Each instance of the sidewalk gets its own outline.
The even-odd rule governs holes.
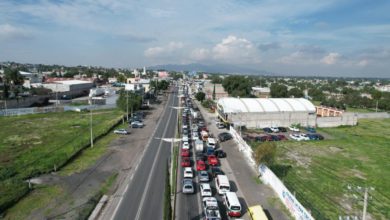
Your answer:
[[[231,140],[226,142],[220,143],[220,148],[224,150],[227,154],[227,159],[221,159],[221,163],[223,164],[224,170],[230,178],[229,174],[235,177],[233,177],[237,186],[237,190],[243,194],[246,204],[242,204],[244,209],[251,206],[259,204],[263,207],[270,218],[268,219],[279,220],[287,220],[291,218],[286,213],[281,210],[285,208],[271,188],[261,183],[258,177],[258,172],[246,162],[246,158],[240,153],[236,144],[233,140]],[[225,129],[218,129],[215,124],[215,120],[217,117],[214,113],[210,113],[202,107],[198,101],[195,101],[205,121],[210,132],[216,137],[219,133],[228,131]],[[245,217],[248,216],[246,212]]]

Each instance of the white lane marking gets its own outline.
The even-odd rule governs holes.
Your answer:
[[[149,190],[150,186],[151,178],[155,171],[157,159],[155,158],[158,157],[160,153],[162,143],[164,143],[161,139],[158,148],[158,150],[154,158],[154,160],[152,166],[151,172],[149,173],[147,182],[146,187],[143,193],[140,204],[138,209],[137,214],[135,219],[138,220],[142,211],[143,206],[146,196],[146,195]],[[164,137],[166,133],[168,128],[169,123],[167,123],[165,127],[163,133],[163,135]],[[171,110],[167,121],[170,121],[173,111]]]
[[[166,107],[161,115],[159,120],[153,132],[151,137],[150,137],[148,142],[147,142],[146,146],[142,152],[142,155],[139,157],[136,168],[134,169],[133,173],[126,186],[124,191],[123,192],[122,196],[120,196],[120,199],[114,211],[111,216],[110,220],[113,220],[115,217],[118,211],[120,206],[123,201],[124,196],[127,191],[132,179],[133,179],[135,173],[136,173],[138,166],[140,162],[143,158],[146,151],[150,146],[150,143],[156,132],[161,122],[163,117],[161,116],[165,115],[165,114],[167,110],[167,106],[170,100],[171,98],[172,100],[172,96],[169,96],[169,98],[167,102]],[[125,179],[126,181],[126,178]]]

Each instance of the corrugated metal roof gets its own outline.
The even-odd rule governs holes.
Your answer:
[[[218,100],[218,105],[223,108],[225,113],[250,112],[316,112],[315,106],[308,100],[303,98],[241,98],[225,97]]]

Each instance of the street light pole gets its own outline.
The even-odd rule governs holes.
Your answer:
[[[127,121],[129,121],[129,113],[128,100],[128,90],[126,90],[126,95],[127,93],[126,97],[127,107]]]
[[[93,102],[92,104],[93,100],[91,96],[91,101],[90,116],[90,136],[91,148],[93,148],[93,131],[92,126],[93,122],[92,115],[92,106]]]

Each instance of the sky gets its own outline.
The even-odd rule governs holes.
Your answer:
[[[217,66],[232,65],[287,75],[371,77],[390,77],[390,0],[217,0],[199,0],[195,1],[183,0],[47,0],[0,0],[0,61],[12,61],[26,63],[34,63],[72,65],[85,65],[132,68],[165,64],[184,64],[197,63]]]

